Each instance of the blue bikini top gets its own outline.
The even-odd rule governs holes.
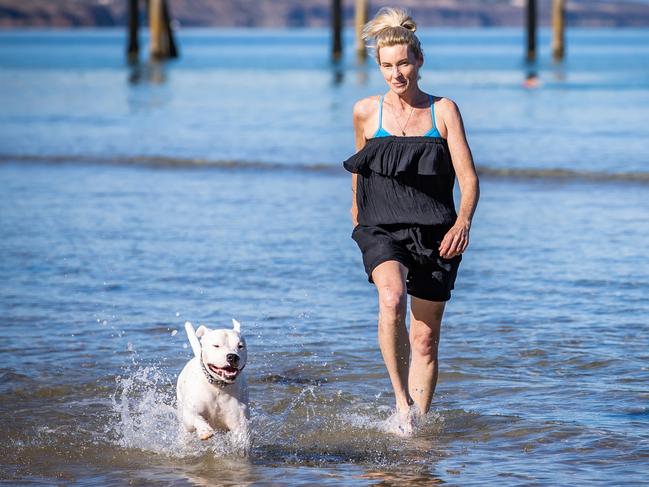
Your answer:
[[[427,137],[441,137],[441,135],[437,129],[435,124],[434,107],[434,100],[432,95],[429,95],[430,105],[431,110],[432,128],[422,136]],[[380,99],[379,121],[379,125],[377,130],[372,138],[384,137],[393,136],[382,127],[382,114],[384,95],[382,95]]]

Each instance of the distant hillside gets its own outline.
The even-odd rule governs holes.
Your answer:
[[[174,18],[183,26],[308,27],[329,25],[330,0],[169,0]],[[117,26],[125,24],[127,0],[0,0],[0,27],[66,27]],[[370,2],[373,11],[387,5],[408,7],[421,26],[522,26],[525,0],[376,0]],[[629,1],[573,0],[567,2],[567,22],[569,26],[615,27],[649,27],[649,4]],[[549,25],[551,0],[538,0],[540,25]],[[344,0],[346,23],[351,24],[353,20],[353,0]]]

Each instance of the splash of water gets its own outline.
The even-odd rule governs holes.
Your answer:
[[[422,415],[414,405],[407,414],[401,414],[395,409],[388,406],[377,406],[372,414],[366,414],[357,411],[344,414],[340,417],[343,421],[353,427],[363,430],[374,430],[391,435],[395,435],[403,437],[410,437],[425,434],[433,427],[437,429],[441,428],[444,422],[444,417],[439,412],[431,411]]]
[[[342,458],[348,461],[370,462],[375,465],[389,465],[393,462],[394,439],[399,436],[399,423],[391,407],[365,403],[343,406],[338,393],[329,398],[318,386],[308,385],[268,409],[251,406],[251,426],[255,447],[251,454],[274,456],[273,452],[307,458],[311,461]],[[250,439],[225,432],[217,432],[210,440],[200,441],[195,434],[187,433],[178,420],[176,412],[175,377],[156,365],[141,365],[134,361],[116,381],[116,388],[111,398],[113,418],[108,427],[113,442],[121,448],[138,450],[183,459],[207,456],[214,458],[238,457],[249,450]],[[426,436],[430,428],[438,429],[442,420],[438,414],[430,413],[413,425],[413,436]],[[398,452],[407,445],[399,442]],[[355,433],[349,436],[350,426]]]
[[[178,420],[176,411],[175,378],[164,372],[157,365],[142,366],[134,362],[126,371],[124,375],[116,378],[116,389],[111,398],[115,420],[107,427],[117,445],[124,448],[133,448],[177,458],[211,455],[219,457],[240,453],[242,449],[242,439],[227,432],[218,432],[207,441],[201,441],[194,435],[186,432]]]

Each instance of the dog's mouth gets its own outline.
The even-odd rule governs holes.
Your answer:
[[[233,367],[229,366],[223,367],[217,367],[212,364],[207,364],[209,370],[218,376],[219,379],[225,382],[233,382],[236,378],[240,371],[238,368]]]

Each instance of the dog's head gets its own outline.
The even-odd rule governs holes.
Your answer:
[[[205,367],[210,375],[218,380],[229,384],[234,382],[245,366],[247,359],[247,351],[245,339],[240,332],[240,326],[239,322],[233,319],[233,329],[210,329],[202,324],[196,331],[196,336],[201,339],[202,359]]]

